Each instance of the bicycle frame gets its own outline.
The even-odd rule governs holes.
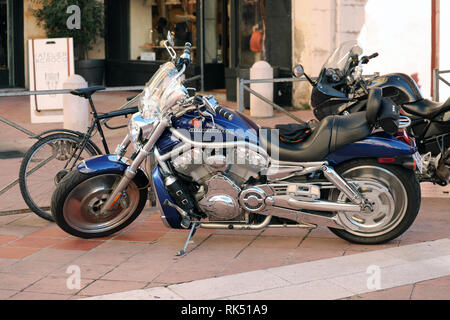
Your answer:
[[[124,116],[138,112],[138,108],[134,107],[110,112],[105,114],[98,115],[91,97],[88,98],[88,99],[92,112],[93,118],[86,134],[84,134],[83,139],[80,144],[74,150],[63,169],[67,169],[74,156],[75,158],[69,170],[72,170],[79,159],[82,153],[88,142],[92,136],[92,133],[96,127],[97,128],[106,154],[110,153],[102,127],[102,123],[100,121],[120,116]],[[78,150],[78,153],[76,157],[75,156]]]

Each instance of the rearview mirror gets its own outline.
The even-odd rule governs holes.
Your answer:
[[[168,31],[167,38],[168,42],[170,46],[174,46],[174,41],[173,36],[171,31]]]
[[[296,65],[293,69],[293,73],[296,78],[300,78],[301,77],[305,74],[304,71],[303,66],[299,64],[300,65]]]

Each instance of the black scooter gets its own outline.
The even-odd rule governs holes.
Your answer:
[[[329,115],[341,115],[365,110],[367,102],[371,94],[381,94],[385,103],[391,103],[395,106],[399,106],[399,113],[405,116],[399,121],[407,121],[399,126],[407,128],[392,133],[406,140],[411,138],[415,140],[422,159],[422,167],[418,174],[421,182],[433,182],[445,187],[449,183],[450,171],[450,98],[444,103],[435,102],[424,99],[416,83],[410,76],[400,73],[395,73],[367,78],[362,78],[362,65],[377,57],[378,53],[367,56],[361,56],[363,50],[354,40],[344,43],[332,54],[324,65],[317,80],[314,81],[304,73],[303,68],[300,64],[294,68],[294,74],[298,77],[305,75],[307,79],[312,85],[311,104],[316,118],[320,120]],[[395,129],[395,123],[392,127]]]

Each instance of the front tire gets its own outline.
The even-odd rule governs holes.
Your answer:
[[[397,238],[411,226],[419,212],[421,200],[421,192],[419,180],[412,170],[408,170],[400,166],[383,164],[371,159],[359,159],[344,163],[336,167],[336,171],[347,180],[364,180],[370,182],[358,185],[360,191],[373,205],[374,210],[370,212],[362,212],[357,214],[338,212],[338,219],[346,226],[346,230],[329,228],[337,236],[350,242],[360,244],[381,244]],[[331,200],[350,202],[339,190],[334,190],[330,195]]]
[[[147,188],[139,188],[135,182],[131,181],[124,193],[115,204],[110,213],[100,214],[100,209],[102,205],[106,200],[114,187],[118,183],[123,174],[115,173],[102,173],[90,175],[84,174],[76,170],[69,172],[61,181],[52,196],[51,207],[51,211],[58,226],[68,233],[77,237],[86,238],[92,238],[108,236],[124,228],[133,222],[142,211],[145,205],[147,198]]]

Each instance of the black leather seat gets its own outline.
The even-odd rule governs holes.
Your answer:
[[[92,96],[92,94],[96,92],[96,91],[105,90],[105,87],[101,86],[95,86],[93,87],[81,88],[73,90],[70,93],[74,95],[80,96],[85,98],[88,99]]]
[[[403,109],[408,113],[421,117],[431,119],[438,115],[439,113],[449,111],[450,109],[450,98],[444,103],[435,102],[425,99],[415,102],[402,105]]]
[[[265,128],[261,128],[259,133],[260,144],[273,158],[277,158],[281,161],[299,162],[316,161],[321,161],[330,153],[343,146],[360,140],[370,135],[372,130],[367,121],[365,112],[359,112],[345,116],[329,116],[325,118],[320,122],[318,127],[314,129],[312,135],[303,142],[295,143],[285,143],[279,140],[278,129]]]

